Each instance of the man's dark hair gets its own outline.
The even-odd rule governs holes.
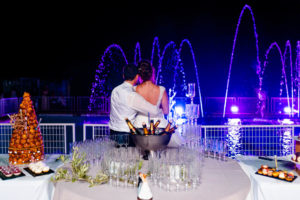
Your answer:
[[[129,65],[124,66],[123,71],[124,78],[125,80],[129,80],[131,81],[135,78],[138,73],[138,69],[136,65],[132,64],[127,64]]]

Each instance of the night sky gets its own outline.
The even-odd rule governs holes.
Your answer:
[[[151,59],[152,42],[155,36],[159,37],[161,49],[172,39],[178,46],[184,38],[189,39],[194,49],[199,72],[201,89],[204,96],[224,96],[231,51],[236,25],[240,12],[245,4],[251,5],[254,13],[259,37],[260,59],[264,58],[265,51],[272,42],[277,41],[283,51],[286,40],[291,40],[294,60],[295,56],[296,41],[300,39],[300,1],[255,1],[209,1],[211,2],[201,1],[199,6],[181,3],[176,6],[174,2],[168,7],[156,5],[149,6],[139,5],[135,8],[131,5],[79,5],[20,5],[3,8],[5,13],[2,18],[2,49],[4,49],[2,64],[1,78],[8,79],[23,77],[32,77],[50,80],[59,80],[66,79],[71,81],[71,95],[89,95],[92,81],[100,59],[107,46],[114,43],[119,44],[124,50],[129,61],[133,62],[134,49],[137,41],[141,44],[142,58]],[[243,18],[236,48],[236,54],[233,67],[230,95],[245,96],[253,96],[256,80],[255,72],[256,60],[255,41],[253,33],[252,21],[249,12],[246,12]],[[276,91],[270,91],[270,95],[277,95],[281,68],[279,61],[278,53],[274,51],[271,55],[271,59],[267,75],[268,87],[277,86]],[[191,60],[187,59],[186,65],[187,76],[192,76]]]

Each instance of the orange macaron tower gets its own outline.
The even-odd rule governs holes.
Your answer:
[[[32,100],[29,93],[25,92],[23,96],[23,100],[20,106],[19,113],[10,116],[10,122],[12,126],[13,130],[11,140],[9,146],[9,162],[14,165],[27,164],[31,162],[39,161],[44,159],[44,150],[43,139],[40,130]]]

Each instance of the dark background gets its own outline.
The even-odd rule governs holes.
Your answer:
[[[71,95],[90,95],[91,84],[102,54],[109,45],[115,43],[120,45],[124,50],[128,60],[132,63],[136,41],[141,43],[142,58],[151,59],[152,42],[155,36],[159,37],[161,50],[165,44],[172,40],[178,45],[185,38],[189,39],[193,46],[197,62],[201,88],[203,96],[224,96],[233,41],[236,25],[240,12],[245,4],[251,5],[254,14],[259,37],[260,57],[261,61],[269,45],[275,41],[279,44],[283,52],[286,39],[291,41],[293,53],[293,63],[295,59],[296,42],[300,39],[300,1],[233,1],[198,1],[199,5],[193,5],[186,2],[177,3],[173,2],[166,6],[149,2],[150,6],[142,4],[131,5],[127,4],[121,5],[116,2],[112,5],[104,4],[98,5],[66,4],[32,4],[3,6],[1,31],[3,35],[1,48],[4,52],[1,57],[1,79],[11,79],[23,77],[36,78],[52,81],[69,80],[71,84]],[[255,74],[256,60],[255,42],[250,12],[246,11],[240,27],[233,66],[229,96],[255,96],[254,91],[257,86],[257,78]],[[278,96],[281,67],[278,54],[275,50],[270,56],[271,60],[266,73],[268,82],[266,86],[270,96]],[[188,78],[194,75],[192,62],[187,52],[187,58],[185,62],[185,68]]]

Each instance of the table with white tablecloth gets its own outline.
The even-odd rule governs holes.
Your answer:
[[[153,195],[154,199],[191,200],[197,199],[212,200],[218,199],[223,200],[241,200],[246,198],[250,190],[250,180],[236,161],[229,159],[227,162],[206,158],[201,169],[201,182],[197,189],[193,190],[174,192],[176,191],[169,192],[161,189],[149,182]],[[72,183],[68,182],[57,182],[55,186],[54,200],[70,200],[68,199],[77,200],[107,199],[114,200],[114,199],[131,200],[137,198],[137,188],[130,188],[114,187],[108,184],[106,184],[89,188],[87,183],[81,182]]]
[[[297,199],[300,195],[300,177],[291,183],[262,176],[255,174],[256,170],[263,164],[271,166],[275,165],[274,161],[261,160],[256,157],[238,157],[238,162],[230,159],[226,162],[209,158],[205,158],[203,165],[199,170],[201,170],[201,182],[199,187],[194,190],[175,192],[176,191],[168,192],[159,188],[150,182],[150,186],[155,199],[184,199],[188,200],[197,199],[226,199],[230,200],[239,199],[269,200],[284,199]],[[88,183],[82,182],[59,182],[54,185],[49,179],[53,174],[37,177],[33,177],[24,170],[23,171],[27,176],[4,181],[0,179],[0,188],[1,200],[11,199],[16,200],[20,199],[25,200],[48,200],[52,199],[57,200],[71,199],[74,200],[78,199],[82,200],[103,199],[136,199],[137,195],[137,188],[132,188],[114,187],[108,184],[105,184],[89,188]],[[292,171],[299,177],[300,165],[297,166],[299,171],[295,171],[295,164],[288,160],[279,157],[278,168],[285,170]],[[47,157],[47,163],[54,171],[62,162],[56,162],[54,158]],[[1,155],[0,158],[7,158],[7,155]]]
[[[238,157],[239,163],[250,179],[251,181],[251,190],[247,199],[248,200],[272,200],[295,199],[300,199],[300,176],[292,182],[288,182],[267,177],[255,174],[255,173],[262,164],[270,166],[275,168],[275,162],[261,159],[258,159],[258,157],[246,157]],[[290,158],[278,158],[278,169],[283,170],[292,171],[297,177],[299,172],[296,167],[295,169],[295,164],[288,159]],[[298,166],[298,167],[300,171],[300,166]]]
[[[54,188],[52,183],[50,179],[53,173],[46,175],[34,177],[20,167],[26,176],[8,180],[0,180],[0,199],[3,200],[51,200],[52,198]],[[56,161],[57,155],[53,155],[51,156],[46,156],[46,163],[51,169],[55,170],[62,162]],[[8,155],[1,155],[0,158],[6,160],[8,159]]]

